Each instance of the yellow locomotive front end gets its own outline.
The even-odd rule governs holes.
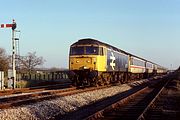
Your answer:
[[[107,71],[106,70],[106,56],[104,55],[105,49],[104,47],[94,43],[89,43],[88,40],[81,40],[71,45],[70,49],[69,60],[69,68],[72,73],[72,79],[73,83],[77,86],[83,86],[87,85],[88,86],[92,84],[95,84],[94,81],[95,78],[97,78],[99,72]]]

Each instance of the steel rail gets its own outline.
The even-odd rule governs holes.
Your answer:
[[[62,88],[67,86],[71,86],[71,83],[64,83],[62,84],[49,85],[45,86],[32,87],[26,88],[17,88],[12,90],[8,90],[0,91],[0,96],[4,96],[7,95],[5,96],[9,95],[23,93],[33,92],[42,91],[46,89],[48,89],[61,88],[62,86]]]
[[[104,113],[108,112],[106,111],[111,111],[113,109],[117,107],[115,106],[121,106],[129,102],[129,100],[131,100],[135,98],[137,96],[144,92],[149,91],[148,94],[146,93],[144,93],[148,95],[149,94],[150,94],[156,89],[158,88],[152,88],[154,89],[151,88],[150,90],[149,86],[147,86],[137,91],[133,91],[135,92],[133,93],[128,96],[124,98],[119,100],[119,101],[112,104],[100,110],[99,110],[95,113],[94,113],[91,115],[83,119],[86,120],[92,120],[97,119],[101,117],[103,117]],[[157,81],[158,84],[160,81],[162,82],[162,80],[161,79],[158,83]],[[164,88],[164,85],[163,86]]]
[[[159,96],[162,92],[164,89],[166,85],[167,87],[167,85],[170,81],[170,79],[169,79],[160,90],[153,99],[147,106],[141,114],[141,116],[140,114],[137,120],[144,120],[146,118],[144,116],[147,111],[155,101]]]
[[[126,97],[122,99],[117,102],[112,104],[101,110],[91,115],[84,119],[85,120],[93,120],[97,119],[101,117],[103,117],[103,113],[110,110],[115,108],[117,106],[127,103],[127,101],[133,98],[137,95],[138,95],[143,92],[147,90],[148,88],[149,90],[148,86],[145,87],[137,91],[133,91],[135,92]]]

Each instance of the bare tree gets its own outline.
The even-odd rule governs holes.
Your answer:
[[[6,52],[5,49],[1,48],[0,49],[0,71],[7,71],[9,66],[9,59],[7,55],[6,56]]]
[[[44,64],[45,60],[42,58],[44,57],[40,57],[36,56],[36,52],[30,53],[32,52],[28,52],[27,56],[21,57],[20,58],[21,68],[29,72],[29,73],[33,71],[34,70],[36,66]]]

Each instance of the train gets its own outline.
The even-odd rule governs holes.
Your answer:
[[[95,39],[89,38],[84,38],[86,39],[81,39],[74,43],[70,46],[69,55],[69,70],[71,71],[71,75],[70,79],[71,79],[74,86],[99,86],[111,84],[115,83],[119,83],[121,84],[126,83],[132,80],[134,80],[146,78],[156,75],[166,74],[167,70],[167,68],[161,66],[155,63],[127,52],[123,50],[108,44]]]

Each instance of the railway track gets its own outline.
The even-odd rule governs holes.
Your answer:
[[[77,120],[81,119],[90,120],[103,119],[107,120],[112,119],[128,119],[132,120],[134,119],[138,119],[138,118],[143,112],[147,107],[152,100],[157,94],[165,83],[169,77],[168,76],[164,76],[164,78],[157,79],[155,80],[151,80],[148,82],[136,86],[131,89],[107,98],[98,100],[97,102],[84,106],[76,111],[63,115],[58,116],[54,119],[60,119],[64,120],[69,119]]]
[[[152,80],[145,82],[138,85],[139,84],[135,83],[136,84],[135,86],[130,84],[128,85],[132,88],[124,91],[125,92],[122,92],[118,93],[113,95],[115,96],[111,96],[101,99],[100,99],[97,101],[87,105],[80,108],[76,111],[74,111],[70,113],[66,114],[62,116],[63,115],[56,116],[56,118],[54,119],[60,120],[58,119],[64,120],[71,119],[76,120],[83,119],[87,119],[91,118],[94,119],[98,119],[103,113],[104,108],[105,108],[110,105],[120,100],[121,99],[123,99],[127,97],[131,94],[135,93],[140,90],[143,89],[145,89],[147,85],[153,82],[157,82],[157,80]]]
[[[3,109],[12,107],[21,105],[26,104],[33,103],[45,100],[54,99],[54,98],[66,96],[80,93],[85,92],[101,89],[108,87],[109,86],[104,86],[100,87],[95,87],[82,89],[78,89],[75,87],[68,88],[64,89],[56,90],[49,90],[39,91],[33,92],[35,91],[28,93],[17,94],[13,95],[3,96],[0,97],[0,109]]]
[[[147,80],[143,80],[130,83],[121,85],[104,87],[104,89],[102,89],[103,87],[94,88],[82,89],[78,89],[80,92],[75,93],[76,90],[72,90],[68,91],[66,88],[67,92],[51,93],[45,93],[48,91],[38,92],[45,95],[33,95],[30,97],[25,97],[25,96],[16,100],[14,99],[10,99],[10,101],[4,99],[4,102],[0,104],[3,105],[0,113],[0,117],[3,119],[18,119],[22,117],[25,119],[71,119],[75,120],[83,119],[93,114],[95,112],[91,112],[94,110],[99,107],[103,108],[115,102],[111,99],[117,100],[119,98],[124,98],[129,94],[139,90],[141,86],[141,88],[145,87],[150,82],[154,82],[158,80],[156,79],[149,80],[145,79]],[[85,116],[84,112],[89,113],[89,114]],[[71,118],[66,118],[69,117],[71,114],[76,116],[71,116]],[[108,102],[108,105],[104,104]],[[98,102],[102,104],[97,104]],[[2,109],[4,108],[9,108],[7,109]],[[27,94],[31,94],[29,93],[24,93]],[[49,96],[46,97],[46,95],[49,95]],[[51,91],[53,90],[49,90],[49,92]],[[18,100],[21,99],[21,101]],[[41,102],[36,102],[39,101]],[[13,107],[16,106],[18,107]],[[92,107],[87,107],[90,106]],[[78,114],[73,114],[76,113]],[[34,96],[34,100],[33,97]]]
[[[149,86],[143,87],[135,92],[112,104],[101,109],[102,110],[97,110],[94,114],[90,115],[84,119],[90,120],[97,119],[107,120],[111,119],[132,120],[137,120],[135,119],[141,120],[145,119],[146,114],[150,107],[154,104],[155,100],[159,97],[160,94],[171,79],[166,79],[168,78],[159,81],[159,82]]]
[[[143,116],[144,119],[149,120],[158,120],[156,119],[163,120],[179,120],[180,118],[180,107],[179,109],[180,103],[180,77],[179,79],[175,79],[169,82],[158,97],[151,105],[147,110]]]
[[[15,94],[26,93],[35,92],[47,90],[60,89],[71,87],[72,84],[67,82],[67,83],[52,85],[40,86],[36,87],[24,88],[19,88],[7,90],[0,91],[0,96],[5,96]]]

